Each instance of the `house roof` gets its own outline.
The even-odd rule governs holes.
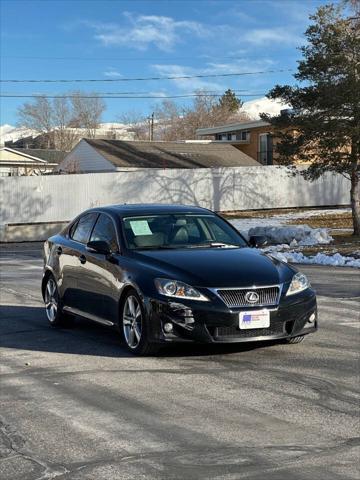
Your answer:
[[[242,123],[228,124],[216,127],[202,128],[196,130],[196,134],[200,136],[205,135],[210,135],[224,133],[232,132],[236,131],[249,130],[256,128],[263,127],[270,125],[269,123],[262,120],[255,120],[257,121],[246,122]]]
[[[105,158],[113,164],[118,167],[157,168],[200,168],[221,167],[244,166],[258,166],[258,162],[253,159],[231,145],[227,144],[203,143],[167,142],[130,141],[91,139],[83,139]]]
[[[36,159],[51,163],[59,164],[65,157],[69,153],[67,152],[57,150],[37,149],[15,148],[10,148],[15,152],[29,156]]]

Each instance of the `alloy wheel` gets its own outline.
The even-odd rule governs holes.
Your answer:
[[[131,349],[136,349],[139,344],[141,339],[142,329],[142,314],[140,305],[138,299],[134,295],[130,295],[126,298],[123,310],[123,327],[124,337],[127,344]]]
[[[52,323],[55,321],[57,315],[58,307],[58,293],[56,284],[53,278],[50,277],[46,285],[45,294],[45,304],[46,312],[48,320]]]

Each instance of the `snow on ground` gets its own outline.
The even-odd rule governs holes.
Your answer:
[[[302,218],[307,218],[317,216],[349,213],[352,210],[348,208],[342,208],[340,209],[322,209],[298,211],[291,212],[270,216],[247,218],[230,219],[230,221],[240,232],[246,236],[248,236],[248,231],[252,228],[267,226],[282,226],[287,225],[290,221]]]
[[[264,252],[273,257],[286,263],[289,262],[293,263],[306,264],[310,264],[332,266],[340,266],[353,267],[360,268],[360,259],[358,258],[342,256],[341,254],[337,253],[333,255],[327,255],[323,253],[318,253],[313,256],[305,256],[302,252],[286,251],[280,251],[275,248],[271,248],[275,246],[271,246],[263,249]]]
[[[328,255],[324,253],[318,253],[312,256],[305,256],[300,250],[305,246],[313,246],[321,244],[328,244],[332,242],[333,238],[328,232],[328,228],[312,228],[307,225],[286,225],[290,221],[299,218],[307,218],[320,215],[329,214],[327,215],[346,213],[351,209],[320,209],[305,211],[291,212],[274,216],[253,218],[235,219],[229,221],[247,238],[252,235],[263,235],[267,237],[270,245],[261,250],[284,262],[338,266],[356,267],[360,269],[360,259],[353,257],[345,257],[338,253],[332,255]]]
[[[293,226],[262,226],[250,228],[248,232],[248,236],[257,235],[262,235],[267,237],[269,242],[275,244],[288,244],[293,247],[300,246],[308,246],[320,244],[329,244],[334,239],[328,232],[328,228],[312,228],[306,225],[295,225]]]

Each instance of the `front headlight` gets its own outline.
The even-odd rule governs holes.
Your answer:
[[[290,295],[298,293],[310,287],[310,283],[306,276],[298,271],[293,277],[286,295]]]
[[[166,296],[171,297],[178,298],[195,300],[204,301],[208,301],[208,298],[203,295],[196,289],[180,281],[168,279],[159,278],[155,280],[155,285],[159,293]]]

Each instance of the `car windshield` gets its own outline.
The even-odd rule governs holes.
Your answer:
[[[210,248],[235,248],[248,246],[246,242],[240,234],[219,217],[214,215],[200,214],[160,214],[158,215],[136,216],[124,218],[123,221],[126,241],[128,249],[149,249]]]

